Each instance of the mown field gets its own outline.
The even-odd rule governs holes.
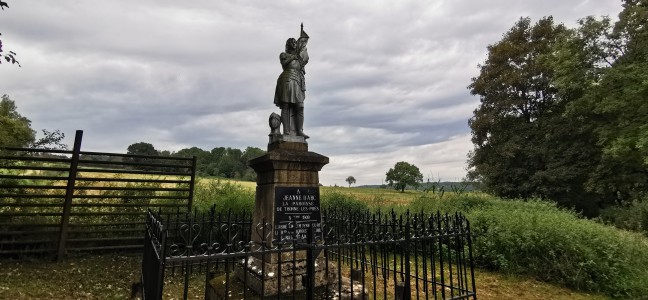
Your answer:
[[[624,231],[579,217],[576,213],[559,209],[548,203],[537,201],[505,201],[480,193],[467,193],[408,191],[403,193],[390,189],[321,187],[322,208],[331,207],[354,211],[371,210],[419,211],[464,212],[471,222],[474,235],[474,255],[477,266],[476,279],[478,299],[646,299],[648,293],[648,239],[640,234]],[[0,299],[127,299],[130,295],[131,285],[139,279],[140,256],[136,255],[100,255],[73,257],[59,263],[38,261],[0,261]],[[207,210],[214,204],[219,211],[243,211],[253,208],[255,183],[241,182],[210,178],[202,178],[197,185],[194,202],[196,209]],[[165,291],[165,299],[181,299],[181,278],[168,277]],[[198,276],[192,280],[191,298],[202,298],[203,278]]]

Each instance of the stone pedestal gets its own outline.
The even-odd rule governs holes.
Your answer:
[[[311,227],[321,235],[321,219],[319,197],[319,178],[318,173],[329,161],[328,157],[308,151],[308,145],[303,140],[295,141],[284,137],[270,140],[267,154],[249,161],[249,165],[257,172],[257,183],[254,214],[253,218],[252,241],[267,248],[277,246],[272,243],[279,239],[297,240],[305,242],[306,231]],[[303,290],[305,286],[302,278],[307,272],[306,250],[290,251],[279,254],[268,254],[263,257],[249,257],[247,265],[243,265],[236,270],[237,278],[247,281],[247,286],[256,292],[266,296]],[[315,273],[314,286],[322,286],[336,281],[337,268],[334,264],[327,264],[321,252],[313,260]]]
[[[253,229],[252,238],[254,242],[260,243],[275,240],[275,217],[277,210],[275,195],[277,188],[303,187],[317,190],[317,204],[319,208],[319,178],[318,173],[329,161],[328,157],[309,151],[307,143],[287,142],[279,141],[268,145],[268,152],[263,156],[250,160],[249,164],[257,174],[257,183],[253,224],[261,224],[266,223],[265,231],[261,228]]]

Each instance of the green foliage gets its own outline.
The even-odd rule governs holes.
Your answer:
[[[564,210],[549,202],[534,200],[528,201],[514,200],[505,201],[483,194],[465,193],[460,195],[449,194],[442,199],[421,197],[413,201],[410,206],[411,210],[433,212],[437,210],[444,212],[453,213],[457,211],[465,213],[470,221],[473,234],[474,255],[477,265],[505,273],[530,275],[544,281],[556,283],[582,290],[605,293],[616,298],[640,298],[648,293],[648,271],[645,267],[648,263],[648,240],[640,235],[619,230],[580,217],[573,212]]]
[[[397,190],[401,190],[402,193],[407,186],[412,186],[416,188],[423,180],[423,176],[420,171],[419,168],[412,164],[403,161],[401,162],[397,162],[394,167],[389,169],[389,170],[386,174],[386,180],[388,183],[388,185],[393,187]]]
[[[530,274],[542,280],[559,283],[574,288],[604,293],[617,297],[628,298],[639,297],[648,293],[648,272],[644,267],[648,262],[647,241],[637,235],[619,231],[587,220],[580,219],[572,213],[560,210],[546,202],[531,201],[526,203],[516,202],[504,202],[492,207],[470,213],[474,235],[475,257],[478,264],[501,271],[520,274]]]
[[[461,212],[463,213],[489,207],[493,205],[493,197],[482,193],[467,193],[455,194],[451,193],[445,194],[444,198],[438,193],[423,192],[420,196],[416,198],[409,204],[408,208],[413,211],[419,211],[434,212],[438,211],[452,213],[457,212]]]
[[[322,211],[323,210],[335,209],[351,213],[361,213],[365,212],[369,209],[368,205],[364,202],[359,200],[351,194],[335,190],[332,190],[321,194],[320,201]]]
[[[555,70],[550,57],[567,32],[563,25],[556,25],[550,16],[532,24],[530,18],[522,18],[504,36],[502,40],[488,47],[489,55],[485,63],[480,66],[481,71],[469,87],[473,95],[479,95],[481,104],[469,122],[472,132],[472,141],[475,146],[469,157],[469,178],[480,181],[486,191],[505,198],[549,198],[569,207],[575,207],[592,215],[596,214],[596,207],[587,206],[588,195],[584,191],[585,174],[591,168],[591,163],[596,160],[596,152],[588,151],[593,143],[591,133],[581,130],[574,124],[579,121],[563,117],[565,105],[554,82]]]
[[[11,100],[8,95],[3,95],[0,104],[0,147],[26,147],[35,140],[35,132],[31,127],[31,121],[18,113],[15,101]]]
[[[481,103],[469,122],[475,147],[469,156],[469,178],[480,181],[485,190],[501,197],[551,199],[564,207],[573,208],[587,216],[598,216],[599,209],[620,203],[629,203],[644,196],[648,190],[648,107],[644,104],[648,93],[648,18],[648,0],[627,0],[617,22],[613,24],[608,17],[598,18],[590,17],[580,20],[578,28],[568,29],[561,25],[555,25],[551,17],[544,18],[532,25],[528,18],[523,18],[498,42],[488,47],[489,55],[480,72],[469,87],[472,94],[480,96]]]
[[[190,158],[195,156],[197,160],[196,165],[196,171],[198,175],[205,176],[212,176],[252,181],[256,181],[256,173],[246,164],[249,160],[265,154],[264,150],[254,147],[248,147],[243,151],[233,148],[218,147],[213,148],[210,152],[197,147],[192,147],[179,150],[178,152],[162,151],[155,150],[155,153],[163,156],[180,157]],[[137,143],[129,146],[129,153],[132,146],[137,145],[137,148],[147,153],[153,153],[154,147],[147,143]]]
[[[348,176],[345,180],[349,185],[350,188],[351,186],[352,185],[356,183],[356,179],[352,176]]]
[[[230,211],[235,214],[244,213],[250,213],[253,211],[255,198],[254,193],[248,189],[241,186],[241,185],[219,180],[210,180],[205,182],[200,181],[195,184],[193,206],[197,211],[206,212],[214,205],[217,212],[226,212]]]
[[[134,143],[128,146],[127,150],[127,154],[132,155],[137,155],[156,156],[158,155],[158,151],[156,150],[152,144],[144,142],[137,142],[139,143]]]
[[[613,206],[602,210],[598,220],[602,221],[605,224],[611,225],[622,229],[644,233],[643,234],[648,237],[648,202],[645,198],[644,201],[635,201],[628,205]]]

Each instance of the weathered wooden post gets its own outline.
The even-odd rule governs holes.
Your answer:
[[[59,261],[65,257],[66,249],[65,245],[67,240],[70,215],[72,206],[72,199],[74,195],[74,190],[81,147],[83,132],[82,130],[77,130],[76,133],[69,171],[65,197],[59,233],[58,248],[56,260]]]

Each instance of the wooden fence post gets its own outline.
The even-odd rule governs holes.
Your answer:
[[[65,255],[65,245],[68,234],[69,221],[76,178],[83,132],[82,130],[77,130],[76,132],[73,151],[70,165],[67,185],[65,199],[61,221],[58,244],[58,250],[56,260],[59,261],[63,259]]]

